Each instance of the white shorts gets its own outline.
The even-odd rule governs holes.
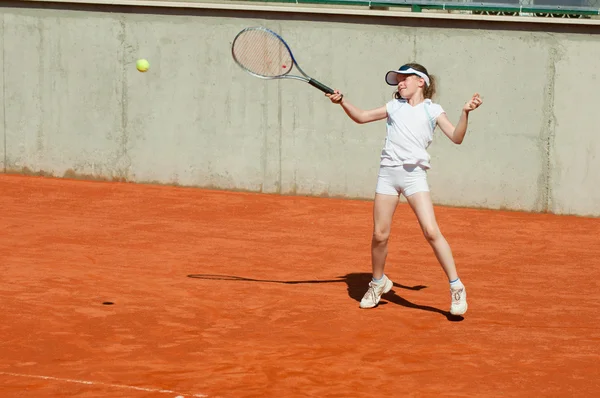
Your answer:
[[[406,197],[410,196],[418,192],[429,192],[429,187],[427,181],[427,171],[418,165],[407,165],[398,166],[380,166],[376,189],[376,193],[381,194],[398,196],[402,194]]]

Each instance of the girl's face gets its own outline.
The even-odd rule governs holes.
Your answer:
[[[425,80],[416,75],[409,75],[397,74],[398,84],[398,90],[401,97],[405,99],[409,99],[415,95],[419,90],[423,90],[425,87]]]

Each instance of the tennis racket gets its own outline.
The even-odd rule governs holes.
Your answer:
[[[325,93],[334,94],[333,90],[325,85],[307,75],[300,67],[296,61],[290,48],[281,36],[266,28],[262,27],[250,27],[244,29],[236,35],[232,45],[232,54],[233,58],[238,65],[247,72],[256,77],[267,79],[281,79],[286,78],[300,80],[308,83]],[[294,65],[303,76],[290,75]]]

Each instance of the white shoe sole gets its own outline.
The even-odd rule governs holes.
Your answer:
[[[469,305],[465,304],[464,309],[456,310],[453,311],[452,309],[450,312],[453,316],[454,315],[458,316],[463,315],[467,312],[468,306]]]

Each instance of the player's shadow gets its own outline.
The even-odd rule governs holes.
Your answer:
[[[360,302],[371,279],[371,274],[367,273],[349,273],[336,279],[320,280],[306,280],[286,281],[248,278],[235,276],[207,274],[191,274],[187,276],[190,278],[213,280],[230,281],[251,282],[289,284],[307,284],[330,283],[346,283],[349,297],[358,302]],[[450,321],[462,321],[464,317],[453,315],[449,312],[434,307],[416,304],[409,301],[396,294],[395,290],[393,289],[382,296],[382,300],[379,305],[386,304],[386,301],[409,308],[438,313],[444,316]],[[423,285],[409,286],[404,285],[394,282],[394,288],[418,291],[428,287]]]

